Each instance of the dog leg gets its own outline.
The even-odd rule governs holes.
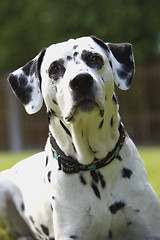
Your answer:
[[[7,226],[6,229],[7,233],[14,237],[15,240],[21,236],[32,236],[32,234],[24,220],[21,216],[14,201],[16,197],[16,202],[23,204],[22,203],[22,198],[20,193],[18,189],[14,184],[7,180],[0,180],[0,218],[2,225],[2,227]],[[32,239],[27,237],[26,240],[29,240]],[[21,206],[21,207],[22,208],[24,206]]]

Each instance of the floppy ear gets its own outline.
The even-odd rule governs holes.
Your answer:
[[[106,51],[108,58],[109,61],[112,68],[115,80],[115,84],[121,89],[123,90],[127,90],[130,87],[131,83],[134,73],[135,69],[134,58],[132,50],[132,45],[128,43],[122,43],[118,44],[110,43],[105,43],[101,40],[94,37],[91,38],[97,43]]]
[[[128,43],[124,43],[116,44],[109,43],[107,44],[109,51],[108,57],[115,76],[115,82],[118,87],[123,90],[127,90],[130,87],[131,83],[134,73],[135,67],[134,63],[134,59],[132,51],[132,45]]]
[[[43,49],[37,56],[22,67],[9,74],[8,79],[9,82],[13,91],[17,97],[21,100],[25,107],[26,111],[30,114],[32,114],[38,112],[42,106],[43,102],[40,86],[41,82],[40,69],[41,65],[46,49]]]

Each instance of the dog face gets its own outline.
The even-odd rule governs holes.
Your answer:
[[[127,43],[123,44],[107,44],[100,40],[94,37],[83,37],[76,40],[72,39],[67,42],[55,44],[43,50],[32,60],[24,66],[10,74],[8,78],[14,92],[18,96],[25,106],[27,112],[31,114],[37,112],[42,106],[43,98],[48,110],[58,117],[63,119],[67,123],[74,122],[79,113],[85,113],[95,112],[98,114],[102,115],[106,104],[106,99],[112,99],[114,88],[114,82],[120,89],[127,90],[130,86],[134,71],[134,63],[131,45]]]
[[[59,118],[61,117],[67,122],[74,121],[79,112],[83,112],[98,111],[96,112],[102,114],[105,104],[105,96],[106,94],[109,98],[110,88],[113,88],[113,73],[106,55],[102,48],[98,46],[91,38],[82,38],[75,40],[71,40],[66,43],[62,43],[50,46],[47,50],[44,57],[41,67],[41,76],[45,81],[42,80],[42,94],[46,105],[49,110],[51,109],[55,111]],[[106,83],[107,89],[103,88]]]

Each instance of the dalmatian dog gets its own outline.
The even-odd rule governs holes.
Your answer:
[[[13,91],[22,102],[30,115],[39,111],[44,101],[47,110],[49,125],[49,133],[45,151],[37,154],[18,163],[10,169],[0,173],[0,218],[7,230],[13,237],[13,239],[26,240],[36,239],[41,240],[150,240],[160,239],[160,203],[148,180],[146,170],[134,144],[128,135],[120,118],[118,102],[114,90],[114,84],[124,91],[130,87],[134,71],[134,62],[131,44],[127,43],[118,44],[106,43],[95,37],[84,37],[76,39],[72,39],[66,42],[54,44],[43,50],[32,60],[22,67],[10,74],[8,79]]]

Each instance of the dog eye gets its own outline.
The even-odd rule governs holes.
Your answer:
[[[52,65],[49,70],[49,76],[51,77],[59,72],[61,68],[59,64],[58,66],[57,62],[56,64]]]
[[[49,77],[55,79],[53,80],[58,80],[61,76],[62,78],[65,72],[65,67],[63,65],[63,60],[59,60],[54,62],[50,65],[48,72],[49,76]]]
[[[89,51],[83,50],[82,55],[82,60],[84,60],[84,61],[88,66],[92,68],[97,68],[95,69],[99,70],[103,67],[104,63],[103,59],[101,55],[97,53],[93,53]]]
[[[93,64],[98,65],[102,63],[103,63],[103,59],[98,55],[93,55],[91,58],[92,65]]]

